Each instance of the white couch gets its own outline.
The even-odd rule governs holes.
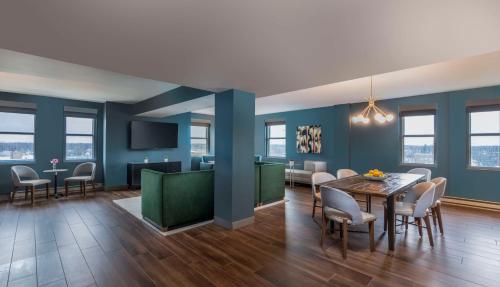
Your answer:
[[[298,183],[311,184],[311,178],[313,173],[318,172],[327,172],[327,163],[323,161],[318,161],[304,160],[304,169],[298,169],[295,166],[293,173],[293,182]],[[285,179],[289,181],[290,179],[290,170],[288,167],[285,171]]]

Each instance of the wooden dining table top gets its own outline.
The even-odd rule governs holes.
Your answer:
[[[424,175],[404,173],[386,173],[389,177],[383,181],[379,181],[369,180],[360,175],[353,176],[317,184],[316,187],[323,186],[327,186],[339,189],[346,192],[362,194],[368,194],[373,196],[386,197],[402,192],[415,184],[424,177]]]

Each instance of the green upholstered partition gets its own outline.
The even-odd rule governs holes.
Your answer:
[[[254,202],[254,206],[256,206],[260,205],[261,201],[260,200],[260,164],[255,163],[255,190],[254,197],[255,201]]]
[[[142,193],[142,214],[145,219],[155,225],[159,228],[165,230],[188,225],[207,220],[213,219],[214,212],[213,208],[214,204],[214,174],[213,170],[172,173],[167,174],[149,170],[142,170],[142,179],[141,183]]]
[[[281,163],[259,162],[256,165],[256,194],[258,191],[259,195],[255,197],[257,198],[259,204],[265,204],[275,202],[283,199],[285,195],[285,165]]]
[[[151,170],[143,169],[141,173],[141,198],[142,212],[143,218],[147,220],[158,227],[162,227],[162,220],[163,216],[162,212],[161,203],[163,200],[163,173],[161,172]]]

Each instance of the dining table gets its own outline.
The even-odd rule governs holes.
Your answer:
[[[424,175],[405,173],[386,173],[387,177],[386,179],[380,181],[367,179],[362,175],[357,175],[353,176],[317,184],[316,188],[322,186],[326,186],[334,188],[353,194],[361,194],[371,198],[371,196],[386,198],[387,207],[388,247],[391,251],[395,249],[396,224],[395,215],[395,208],[394,208],[396,196],[403,193],[416,184],[424,179]],[[367,204],[371,205],[371,200],[368,200]],[[372,210],[369,205],[367,210]]]

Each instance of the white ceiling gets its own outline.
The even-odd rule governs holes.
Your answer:
[[[134,103],[157,95],[178,87],[179,85],[125,75],[94,68],[50,59],[2,49],[0,49],[0,91],[12,92],[48,96],[98,102],[111,101],[125,103]]]
[[[259,97],[273,95],[425,65],[487,53],[500,50],[500,1],[494,0],[432,0],[412,1],[390,0],[371,1],[319,0],[254,0],[250,1],[216,0],[129,1],[119,0],[18,0],[3,1],[0,11],[0,44],[3,48],[140,77],[215,91],[231,87],[255,93]]]
[[[408,69],[373,76],[373,83],[374,95],[378,100],[450,91],[489,86],[500,85],[500,51],[483,55]],[[362,102],[366,101],[370,93],[370,76],[357,79],[300,90],[256,99],[256,115],[296,110],[329,106],[340,104]],[[213,115],[215,110],[211,107],[194,111],[194,112]]]

